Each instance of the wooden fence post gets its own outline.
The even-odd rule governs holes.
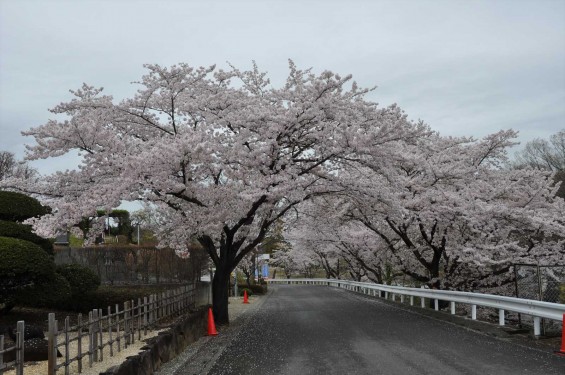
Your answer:
[[[141,299],[139,296],[138,300],[137,309],[138,320],[137,318],[138,326],[138,340],[141,340],[142,324],[142,320],[143,318],[142,313],[142,308]]]
[[[144,312],[143,316],[144,336],[147,336],[148,326],[148,298],[146,295],[143,299],[143,308]]]
[[[111,312],[111,308],[112,307],[108,306],[107,311],[108,311],[107,322],[108,326],[109,346],[110,357],[113,357],[113,339],[112,329],[113,331],[112,325]]]
[[[135,313],[134,306],[135,308],[134,300],[131,300],[131,316],[130,323],[131,343],[134,344],[135,342]]]
[[[166,292],[167,299],[166,308],[166,314],[168,319],[172,314],[171,310],[172,306],[171,304],[172,300],[171,292],[172,291],[168,290]]]
[[[117,348],[118,354],[121,350],[121,346],[120,343],[121,339],[120,328],[120,318],[119,313],[120,315],[119,309],[119,305],[117,304],[115,305],[116,317],[116,334]]]
[[[24,349],[25,351],[24,343],[25,325],[24,321],[17,321],[16,342],[16,375],[23,375],[24,367]]]
[[[103,315],[102,309],[98,309],[98,321],[97,328],[99,336],[99,341],[97,347],[99,347],[99,352],[100,350],[99,357],[99,361],[102,362],[103,360],[103,349],[104,345],[103,332],[103,327],[102,323]]]
[[[153,298],[153,294],[152,294],[150,295],[149,296],[149,313],[148,320],[150,325],[152,326],[153,324],[153,303],[154,305]]]
[[[57,352],[56,345],[56,322],[54,313],[49,313],[48,316],[48,371],[47,375],[55,375],[56,367],[57,355],[56,357]]]
[[[3,367],[3,359],[4,341],[4,335],[0,335],[0,372]]]
[[[130,344],[129,323],[130,303],[131,302],[128,301],[124,302],[124,336],[125,340],[124,347],[125,349]]]
[[[69,320],[69,316],[66,316],[64,324],[65,345],[65,365],[64,363],[65,369],[65,375],[69,375],[69,367],[70,363],[69,358],[70,360],[69,345],[69,326],[70,328]]]
[[[162,292],[161,295],[160,310],[159,314],[159,318],[162,319],[165,315],[165,292]]]
[[[92,367],[94,355],[93,344],[93,311],[89,311],[88,322],[88,341],[89,347],[88,351],[89,359],[89,367]]]
[[[94,362],[98,362],[98,329],[97,331],[98,325],[98,310],[93,308],[92,313],[92,342],[93,356],[93,360]]]
[[[82,315],[80,312],[78,315],[77,321],[78,331],[77,352],[78,372],[81,373],[82,371],[82,319]]]

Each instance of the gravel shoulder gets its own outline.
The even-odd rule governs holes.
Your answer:
[[[230,297],[229,302],[229,309],[230,325],[217,327],[219,334],[216,336],[205,336],[187,347],[184,351],[172,360],[164,364],[155,374],[158,375],[203,375],[208,373],[210,369],[216,362],[219,357],[232,341],[244,328],[268,297],[270,292],[264,296],[258,296],[254,295],[249,298],[249,304],[243,304],[243,297]]]

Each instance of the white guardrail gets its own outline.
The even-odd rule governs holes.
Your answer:
[[[542,333],[540,327],[541,318],[563,321],[565,316],[565,304],[553,303],[519,298],[467,292],[405,287],[332,279],[271,279],[267,281],[272,284],[297,284],[333,286],[373,296],[380,296],[380,292],[384,292],[384,298],[396,301],[396,295],[400,296],[400,302],[404,302],[405,297],[409,297],[410,305],[414,305],[414,297],[420,297],[421,307],[425,308],[425,298],[434,300],[435,310],[439,310],[439,300],[450,301],[450,313],[455,315],[455,303],[462,303],[471,305],[471,319],[476,320],[476,310],[477,306],[493,308],[499,310],[499,325],[504,326],[505,322],[505,312],[509,311],[532,316],[534,321],[534,335],[538,336]]]

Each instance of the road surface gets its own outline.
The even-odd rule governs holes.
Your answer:
[[[498,375],[507,374],[565,374],[565,359],[548,352],[519,345],[403,309],[379,300],[362,296],[340,289],[321,286],[288,285],[271,285],[272,291],[261,307],[232,340],[209,369],[210,375],[225,374],[429,374],[494,374]]]

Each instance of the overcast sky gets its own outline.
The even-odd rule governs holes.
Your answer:
[[[183,62],[198,66],[216,64],[225,68],[227,61],[242,69],[250,68],[252,60],[268,72],[274,85],[280,85],[286,78],[289,57],[301,68],[311,67],[317,72],[331,70],[343,75],[352,74],[361,87],[379,86],[368,98],[383,105],[398,103],[412,120],[422,119],[441,134],[482,136],[500,129],[514,128],[520,132],[520,141],[525,142],[538,137],[545,138],[565,127],[565,0],[458,1],[424,0],[388,1],[291,1],[144,1],[110,0],[104,1],[0,0],[0,149],[14,152],[20,158],[24,156],[24,144],[33,142],[32,138],[21,136],[20,131],[45,123],[52,115],[46,110],[71,97],[68,90],[78,88],[83,82],[100,87],[117,99],[131,95],[136,89],[130,82],[141,79],[144,63],[167,65]],[[34,162],[42,174],[73,167],[71,160],[62,159],[55,162]]]

